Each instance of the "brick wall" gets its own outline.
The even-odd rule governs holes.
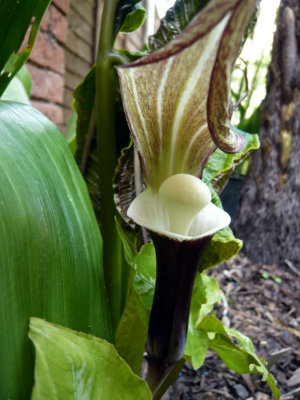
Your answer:
[[[33,84],[31,93],[32,105],[42,112],[62,129],[64,123],[63,116],[64,91],[65,79],[65,54],[64,47],[67,40],[68,26],[66,17],[69,11],[69,6],[70,0],[53,0],[42,21],[30,59],[27,65],[33,80]]]
[[[83,79],[95,61],[96,53],[95,41],[98,36],[99,26],[103,4],[103,0],[52,0],[50,5],[42,21],[33,50],[27,65],[32,77],[33,83],[31,94],[31,103],[57,125],[64,132],[72,110],[72,92]],[[127,48],[134,50],[141,48],[143,31],[141,29],[135,33],[128,35],[121,35],[115,47],[119,48]]]

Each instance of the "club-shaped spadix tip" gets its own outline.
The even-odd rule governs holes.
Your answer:
[[[159,189],[159,195],[168,213],[170,221],[170,227],[172,232],[184,235],[186,234],[194,218],[211,200],[211,195],[208,187],[202,180],[194,176],[187,174],[177,174],[167,178],[161,185]]]

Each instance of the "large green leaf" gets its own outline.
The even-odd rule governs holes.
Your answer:
[[[37,355],[36,360],[35,383],[32,400],[51,400],[55,399],[64,400],[110,400],[114,399],[131,400],[152,400],[151,392],[144,380],[133,374],[129,367],[116,351],[113,345],[103,340],[59,326],[47,322],[33,317],[31,321],[29,334],[34,343]]]
[[[10,81],[26,61],[30,55],[41,20],[51,0],[11,0],[0,2],[0,60],[0,96]],[[19,55],[16,55],[23,41],[25,35],[32,21],[33,21],[29,37],[27,46],[23,49]]]
[[[0,283],[0,346],[1,350],[0,367],[0,398],[25,399],[29,398],[33,381],[33,348],[27,338],[29,316],[37,316],[68,327],[105,338],[110,340],[110,325],[108,317],[102,270],[102,241],[85,184],[77,167],[66,142],[57,128],[38,111],[28,106],[9,102],[0,102],[0,240],[1,244],[0,261],[1,278]]]

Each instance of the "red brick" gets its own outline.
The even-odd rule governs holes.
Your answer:
[[[54,71],[59,73],[64,74],[65,70],[65,56],[63,48],[53,39],[51,39],[44,33],[40,32],[37,36],[35,44],[32,52],[30,56],[30,60],[34,61],[38,65],[48,68]]]
[[[63,13],[67,15],[69,11],[70,4],[70,0],[52,0],[52,1]]]
[[[40,27],[42,30],[46,31],[48,30],[48,26],[50,17],[50,12],[49,8],[48,8],[44,15],[44,16],[41,22]]]
[[[92,45],[89,45],[86,43],[81,39],[77,37],[70,31],[69,30],[68,37],[68,41],[67,46],[70,51],[78,57],[90,63],[92,63],[93,53],[93,49]]]
[[[53,104],[45,103],[38,101],[31,101],[32,106],[37,109],[49,118],[54,124],[59,125],[63,125],[63,109],[59,106]]]
[[[50,9],[50,18],[51,22],[50,25],[50,29],[53,34],[57,39],[59,41],[62,43],[66,43],[67,39],[68,28],[68,24],[66,16],[61,13],[53,4]]]
[[[46,100],[56,103],[62,104],[64,100],[64,78],[57,73],[42,69],[36,67],[28,63],[27,65],[33,80],[33,84],[31,92],[31,97]]]

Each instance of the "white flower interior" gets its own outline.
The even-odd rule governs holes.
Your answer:
[[[151,188],[148,188],[137,197],[131,204],[127,212],[128,216],[138,224],[150,230],[179,240],[194,239],[212,235],[219,230],[229,225],[230,221],[230,216],[224,211],[211,203],[211,197],[209,189],[204,182],[193,176],[186,174],[177,174],[166,179],[162,184],[158,192],[154,192]]]

